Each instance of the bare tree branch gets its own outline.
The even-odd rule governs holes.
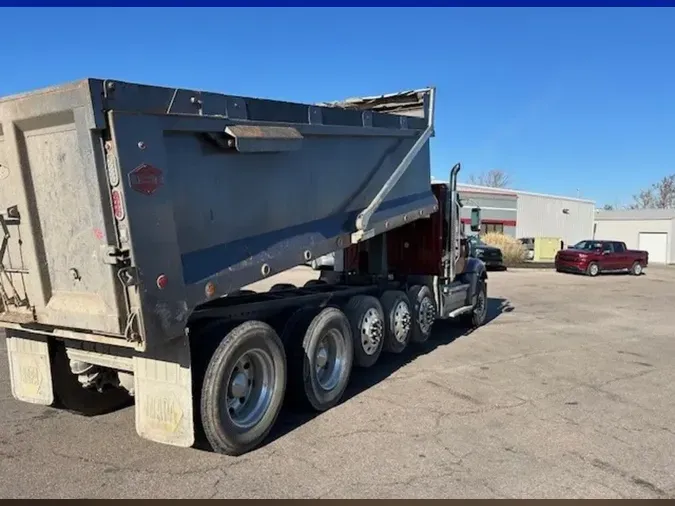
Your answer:
[[[476,175],[471,175],[468,180],[469,184],[498,188],[506,188],[511,182],[510,178],[504,171],[497,169],[492,169],[482,174]]]
[[[637,195],[633,195],[634,203],[628,206],[631,209],[675,209],[675,173],[665,177],[658,182],[653,184],[649,188],[641,190]]]

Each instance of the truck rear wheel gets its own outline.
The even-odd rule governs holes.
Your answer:
[[[201,394],[201,415],[204,432],[209,443],[216,452],[234,456],[243,454],[259,445],[269,433],[280,412],[286,388],[286,358],[282,342],[271,326],[259,321],[248,321],[232,329],[220,343],[210,360],[204,376]]]
[[[304,285],[304,287],[321,286],[325,285],[328,283],[324,280],[320,279],[314,279],[307,281]]]
[[[293,394],[301,393],[302,404],[308,404],[313,409],[320,412],[328,410],[340,401],[346,388],[351,374],[353,362],[353,339],[349,321],[346,316],[339,308],[327,307],[318,312],[301,310],[294,316],[295,322],[288,326],[288,338],[295,340],[289,343],[293,350],[291,353]],[[301,331],[299,340],[292,335]]]
[[[436,302],[429,287],[425,285],[415,285],[408,290],[408,296],[412,306],[412,324],[410,340],[416,343],[423,343],[427,341],[431,334],[431,330],[437,314]]]
[[[85,388],[80,382],[77,375],[72,372],[65,346],[62,342],[53,342],[52,367],[53,385],[56,403],[55,407],[64,409],[70,412],[84,416],[96,416],[112,412],[132,404],[132,398],[126,390],[120,387],[108,386],[99,392],[96,388]],[[103,375],[108,371],[102,371]]]
[[[383,293],[380,299],[384,312],[385,332],[383,350],[392,353],[401,353],[406,347],[409,341],[411,333],[411,322],[412,318],[411,313],[410,302],[406,294],[400,291],[388,291]]]
[[[367,295],[358,295],[351,298],[345,307],[345,312],[350,322],[354,344],[354,361],[359,367],[368,368],[375,364],[381,353],[384,342],[384,313],[381,305],[377,298]]]
[[[294,285],[289,283],[279,283],[274,285],[270,288],[269,292],[283,291],[288,290],[292,290],[298,288]]]
[[[639,276],[643,273],[643,269],[642,265],[639,261],[635,261],[637,262],[634,262],[631,268],[631,274],[636,275],[634,276]]]

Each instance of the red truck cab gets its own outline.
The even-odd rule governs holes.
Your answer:
[[[595,276],[603,272],[623,272],[627,271],[635,275],[640,275],[648,264],[648,252],[644,251],[627,249],[624,242],[603,240],[584,240],[564,250],[560,250],[555,256],[555,267],[558,272],[567,272],[582,273],[591,276]]]

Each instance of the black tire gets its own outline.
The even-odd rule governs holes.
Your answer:
[[[358,367],[365,368],[370,367],[376,363],[382,351],[384,342],[384,312],[378,299],[372,296],[364,295],[356,295],[349,300],[345,308],[345,313],[350,322],[354,346],[354,362]]]
[[[587,267],[586,274],[589,276],[594,277],[598,275],[600,271],[598,264],[595,262],[591,262]]]
[[[487,317],[488,304],[487,289],[487,283],[483,280],[478,280],[477,294],[472,311],[462,316],[461,319],[462,323],[471,328],[477,328],[483,325]]]
[[[411,303],[412,315],[412,323],[410,341],[416,343],[423,343],[427,341],[431,334],[431,329],[437,314],[436,302],[429,287],[425,285],[415,285],[408,290],[408,297]],[[427,321],[420,321],[421,313],[421,309],[426,315]],[[428,323],[428,319],[432,319],[431,324]]]
[[[630,271],[632,275],[637,276],[639,276],[643,274],[643,268],[642,264],[638,261],[635,261],[632,266]]]
[[[274,329],[267,324],[259,321],[247,321],[232,329],[223,339],[213,354],[205,371],[201,394],[201,411],[202,426],[207,439],[213,450],[219,453],[235,456],[248,452],[258,446],[268,434],[275,422],[281,409],[286,387],[286,357],[282,343]],[[266,382],[271,392],[267,400],[259,404],[260,415],[247,423],[235,420],[235,410],[231,406],[226,415],[220,408],[230,392],[231,378],[236,370],[239,377],[248,377],[243,370],[252,370],[254,374],[266,371]],[[248,383],[248,387],[242,387],[241,381],[236,387],[247,389],[254,396],[256,385],[263,381],[255,376]],[[247,352],[252,352],[248,368],[245,361],[242,368],[238,370],[238,360],[248,357]],[[245,407],[251,398],[241,402],[240,407]]]
[[[279,283],[274,285],[270,288],[269,292],[273,292],[280,291],[296,289],[297,288],[295,285],[288,283]]]
[[[327,285],[327,282],[323,280],[319,279],[314,279],[306,282],[304,286],[305,287],[320,286]]]
[[[70,363],[65,346],[61,341],[54,341],[51,347],[51,361],[53,384],[55,400],[54,407],[66,410],[72,413],[88,417],[101,415],[115,411],[133,404],[133,399],[123,387],[108,387],[103,392],[99,392],[95,389],[85,388],[80,383],[77,376],[70,370]]]
[[[253,295],[257,293],[257,292],[253,290],[244,289],[240,289],[230,293],[226,296],[231,297],[238,296]]]
[[[384,337],[383,351],[398,354],[405,350],[410,339],[411,333],[412,314],[410,302],[406,294],[401,291],[387,291],[382,294],[380,300],[384,313],[385,332]]]
[[[289,324],[288,331],[294,334],[293,341],[288,343],[291,348],[292,366],[290,382],[293,387],[288,396],[296,403],[319,412],[326,411],[339,403],[349,382],[353,365],[354,354],[352,333],[349,320],[341,310],[335,307],[328,307],[319,311],[313,310],[300,310],[291,318],[296,321]],[[322,352],[321,348],[329,352],[322,356],[327,359],[325,370],[317,371]],[[339,351],[342,360],[341,364],[332,361],[332,357],[338,356],[336,352],[331,356],[330,350],[334,352]],[[298,330],[302,332],[300,339],[296,339]],[[323,341],[324,336],[331,341]],[[331,365],[340,369],[331,369]],[[328,347],[320,346],[327,343]]]

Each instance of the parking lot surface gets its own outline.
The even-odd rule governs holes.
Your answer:
[[[198,450],[169,447],[140,439],[135,432],[133,407],[93,419],[15,401],[11,395],[4,338],[0,348],[0,497],[173,497],[190,498],[213,497],[639,497],[667,498],[675,494],[675,269],[652,268],[642,277],[617,275],[594,278],[537,271],[509,271],[489,274],[490,323],[467,335],[447,324],[436,325],[433,339],[422,348],[399,357],[386,356],[369,371],[355,371],[345,402],[319,417],[284,411],[268,443],[257,451],[235,459]],[[313,273],[300,268],[283,280],[300,281]]]

